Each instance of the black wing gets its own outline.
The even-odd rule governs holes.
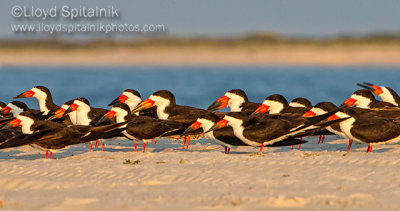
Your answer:
[[[245,143],[235,136],[233,131],[232,127],[228,126],[214,131],[213,132],[214,137],[220,141],[233,146],[247,146],[249,145]]]
[[[276,119],[270,119],[260,122],[258,122],[255,124],[247,126],[244,131],[244,136],[250,140],[262,143],[266,141],[272,140],[287,134],[292,127],[289,125],[287,121],[284,121]]]
[[[47,136],[55,130],[52,129],[48,129],[50,130],[44,130],[36,133],[30,134],[20,134],[12,137],[8,139],[1,144],[0,145],[0,149],[2,149],[16,147],[31,144],[33,144],[41,141]]]
[[[356,138],[367,143],[373,143],[384,142],[391,139],[398,137],[400,134],[400,125],[392,121],[383,119],[376,119],[375,121],[366,123],[364,124],[355,124],[351,130],[352,135]]]
[[[210,111],[205,110],[193,107],[176,105],[171,110],[170,115],[168,119],[176,121],[187,124],[191,124],[196,121],[199,117],[208,113],[210,113]]]
[[[261,104],[262,103],[256,103],[248,101],[248,102],[243,103],[242,108],[242,112],[244,112],[248,114],[252,114]]]

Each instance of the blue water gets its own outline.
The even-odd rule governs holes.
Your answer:
[[[260,102],[270,95],[278,93],[283,95],[289,100],[298,97],[307,97],[313,104],[323,101],[330,101],[337,104],[341,103],[351,95],[357,88],[356,83],[363,82],[370,82],[391,87],[395,90],[400,90],[400,85],[398,81],[400,77],[400,68],[241,68],[126,68],[27,68],[5,67],[0,70],[2,79],[0,95],[0,100],[8,103],[13,97],[37,85],[47,86],[51,90],[55,102],[60,105],[67,100],[79,97],[87,97],[94,107],[104,107],[127,88],[136,89],[142,94],[142,98],[146,98],[155,91],[162,89],[168,89],[176,95],[177,103],[201,108],[205,108],[228,90],[238,88],[245,90],[251,101]],[[37,101],[32,99],[21,99],[31,107],[38,108]]]

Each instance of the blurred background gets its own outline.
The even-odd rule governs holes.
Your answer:
[[[137,89],[145,99],[153,92],[162,89],[168,89],[175,93],[178,103],[204,108],[227,91],[234,88],[244,89],[252,101],[261,101],[270,94],[281,93],[290,100],[296,97],[308,97],[312,102],[329,101],[339,104],[359,88],[354,84],[365,81],[388,86],[396,90],[400,89],[398,84],[400,59],[400,2],[392,0],[377,1],[369,0],[350,0],[322,1],[315,0],[293,1],[255,1],[223,0],[218,1],[166,0],[135,1],[127,0],[102,0],[40,0],[3,0],[0,4],[0,72],[3,80],[0,101],[9,102],[12,97],[37,85],[44,85],[50,89],[57,104],[78,97],[87,97],[94,106],[104,107],[125,89]],[[36,101],[24,100],[29,106],[37,107]]]

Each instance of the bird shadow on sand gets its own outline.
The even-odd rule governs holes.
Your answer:
[[[332,143],[328,140],[323,144],[318,144],[313,139],[307,143],[302,145],[300,151],[297,144],[296,146],[295,144],[292,151],[291,146],[277,147],[265,147],[262,154],[282,153],[294,151],[313,152],[346,152],[348,146],[346,142]],[[199,144],[192,145],[187,149],[182,149],[182,145],[180,144],[168,142],[160,142],[156,144],[149,142],[146,148],[146,152],[152,153],[171,152],[198,152],[202,153],[217,152],[224,154],[224,148],[221,146],[215,146],[215,144],[210,145],[210,142],[203,142]],[[21,160],[31,160],[44,159],[46,152],[42,151],[28,150],[24,150],[24,148],[17,148],[7,151],[0,151],[0,160],[10,160],[14,159]],[[142,153],[143,147],[143,143],[139,143],[138,147],[136,152],[134,152],[134,142],[129,141],[117,143],[106,143],[104,151],[107,152]],[[76,145],[69,148],[53,152],[53,159],[62,159],[78,155],[84,154],[89,152],[89,144],[84,144],[82,145]],[[259,147],[253,147],[249,146],[247,147],[240,147],[236,149],[231,149],[229,155],[250,155],[259,153]],[[367,148],[366,144],[357,143],[354,143],[350,152],[365,152]],[[393,150],[393,147],[381,145],[380,146],[374,147],[372,153],[384,153]],[[101,152],[101,144],[97,148],[93,146],[93,152]]]
[[[43,158],[44,154],[43,157],[39,152],[28,154],[26,152],[19,150],[10,150],[12,151],[4,152],[0,152],[0,160],[8,160],[12,159],[27,160],[33,160],[41,158]]]
[[[109,147],[105,147],[104,150],[104,152],[134,152],[134,147],[115,148]],[[138,151],[142,149],[138,147],[137,151],[138,149]],[[101,149],[99,150],[92,150],[95,151],[101,151]]]
[[[0,160],[8,160],[12,159],[25,160],[31,160],[44,159],[46,154],[47,153],[42,151],[32,152],[27,152],[19,150],[14,150],[6,152],[1,152],[0,155]],[[52,158],[55,159],[60,159],[76,155],[84,154],[85,153],[89,151],[85,150],[75,150],[72,152],[69,150],[64,150],[66,151],[61,151],[53,152],[53,154]]]
[[[387,152],[393,149],[392,147],[386,147],[388,148],[374,149],[373,148],[372,153],[382,153]]]

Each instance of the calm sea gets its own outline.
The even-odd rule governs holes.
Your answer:
[[[55,102],[60,105],[67,100],[79,97],[87,97],[94,107],[104,107],[116,97],[120,95],[124,89],[136,89],[142,94],[142,98],[146,98],[155,91],[165,89],[172,91],[176,95],[177,103],[201,108],[205,108],[211,103],[230,89],[239,88],[245,90],[251,101],[260,102],[269,95],[278,93],[283,95],[289,100],[298,97],[306,97],[314,104],[321,101],[330,101],[337,104],[341,103],[351,95],[358,88],[355,83],[370,82],[391,87],[396,91],[400,90],[400,69],[396,68],[242,68],[134,68],[27,68],[5,67],[0,70],[2,78],[0,96],[0,100],[8,103],[13,97],[37,85],[47,86],[51,90]],[[23,99],[28,105],[38,109],[37,101],[32,99]]]

